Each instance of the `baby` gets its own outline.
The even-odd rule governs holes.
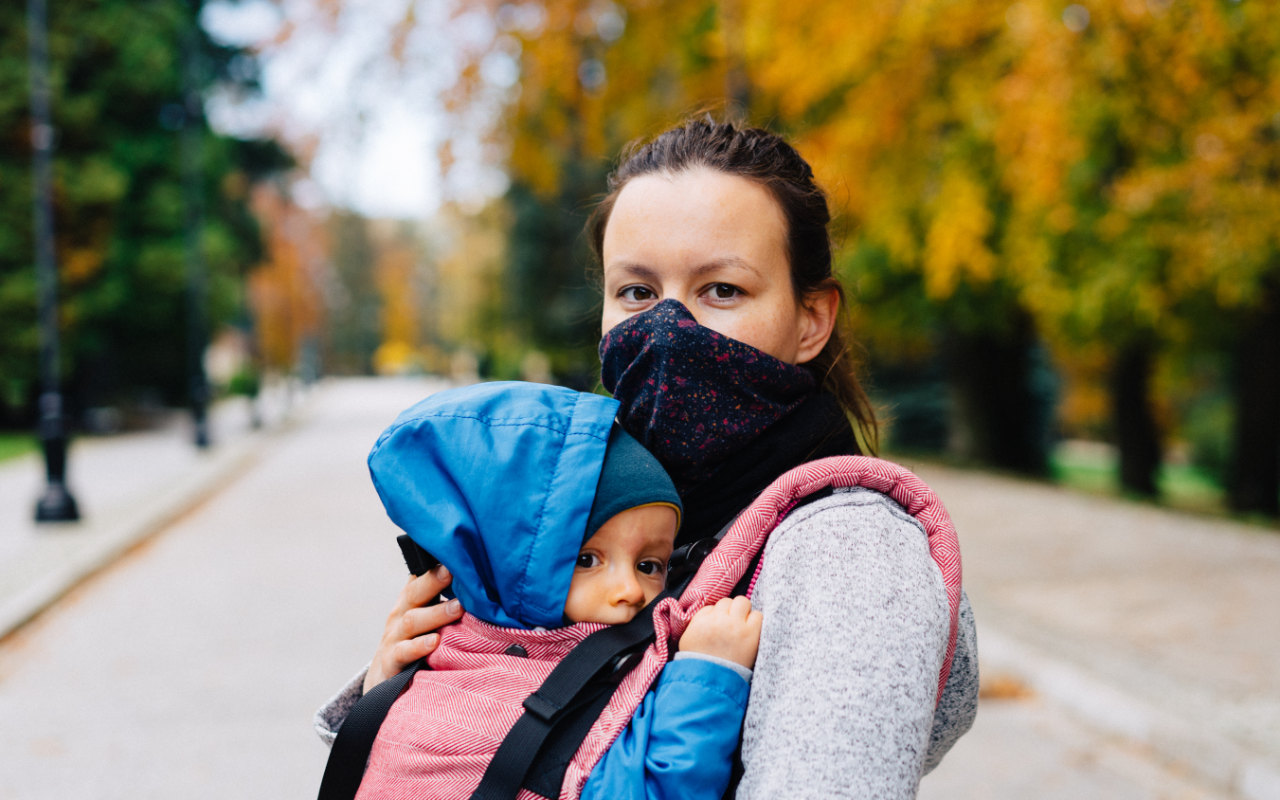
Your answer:
[[[468,614],[443,630],[439,646],[382,723],[358,797],[408,796],[445,797],[469,795],[507,731],[523,711],[522,702],[577,643],[601,626],[628,622],[663,590],[682,507],[669,477],[651,454],[612,422],[618,404],[611,399],[538,384],[487,383],[436,394],[404,413],[380,438],[369,459],[374,482],[392,519],[453,573],[452,587]],[[763,619],[739,596],[698,611],[679,640],[678,650],[617,740],[592,771],[583,789],[583,798],[655,795],[718,799],[726,788],[740,730]]]

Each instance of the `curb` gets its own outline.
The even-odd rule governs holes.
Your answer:
[[[292,427],[293,419],[286,419],[271,427],[216,444],[195,467],[156,491],[149,502],[96,514],[92,521],[50,525],[37,543],[0,567],[0,640],[8,637],[29,623],[87,579],[112,565],[121,557],[160,532],[234,480],[255,461],[263,443]]]
[[[984,672],[1011,676],[1039,695],[1101,731],[1147,746],[1159,759],[1182,766],[1205,783],[1247,800],[1280,800],[1280,764],[1206,725],[1155,706],[1095,676],[1078,665],[1048,655],[993,628],[985,623],[979,631],[981,668]]]

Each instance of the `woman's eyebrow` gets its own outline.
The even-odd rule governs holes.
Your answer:
[[[711,273],[724,269],[742,269],[758,275],[760,271],[747,260],[735,255],[729,255],[705,261],[693,269],[691,274],[696,278],[702,278]],[[643,263],[622,261],[609,264],[605,271],[610,275],[624,274],[628,279],[638,279],[651,282],[658,280],[660,276],[657,270]]]
[[[693,274],[700,277],[724,268],[732,268],[743,269],[758,275],[760,271],[747,260],[735,255],[728,255],[704,262],[694,269]]]
[[[658,275],[657,271],[643,264],[635,262],[618,262],[610,264],[605,271],[611,274],[623,273],[629,278],[638,278],[644,280],[652,281],[657,279]]]

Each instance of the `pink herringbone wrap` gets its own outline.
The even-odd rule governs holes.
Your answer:
[[[380,727],[357,799],[467,798],[478,785],[493,754],[523,711],[522,701],[540,686],[558,662],[588,635],[606,626],[589,622],[544,632],[499,628],[466,614],[460,622],[443,629],[441,644],[428,660],[433,669],[420,671]],[[730,594],[778,523],[800,499],[825,487],[866,487],[887,494],[922,523],[928,535],[930,553],[942,574],[950,608],[950,638],[937,684],[940,697],[954,654],[961,581],[960,555],[953,525],[939,500],[914,474],[892,463],[867,457],[837,457],[811,462],[781,475],[744,511],[704,562],[682,597],[663,600],[654,611],[656,641],[631,673],[624,679],[567,768],[559,797],[578,798],[591,770],[629,722],[634,711],[670,657],[669,642],[677,640],[696,611]],[[514,643],[528,651],[528,658],[503,654]],[[522,790],[518,800],[536,800],[538,796]]]
[[[948,643],[938,679],[936,698],[941,697],[955,652],[961,585],[961,558],[954,526],[940,500],[916,475],[892,462],[861,456],[839,456],[806,463],[780,476],[741,514],[714,550],[708,555],[689,586],[679,599],[669,598],[655,608],[654,620],[657,642],[623,682],[569,764],[559,797],[577,799],[592,769],[628,723],[632,714],[669,657],[667,641],[677,640],[696,611],[723,598],[731,592],[782,517],[804,497],[827,487],[865,487],[886,494],[922,523],[927,535],[930,553],[943,578],[949,606],[950,624]]]
[[[533,631],[493,626],[467,614],[459,622],[442,629],[441,643],[428,660],[432,669],[419,671],[383,721],[372,749],[356,800],[421,800],[425,798],[467,798],[474,792],[499,745],[523,712],[523,700],[536,691],[557,664],[587,636],[608,626],[596,623],[581,623],[551,630]],[[517,644],[527,652],[527,657],[505,655],[506,649]],[[540,796],[523,790],[518,800],[535,800]]]

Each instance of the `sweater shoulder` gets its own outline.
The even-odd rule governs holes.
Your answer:
[[[823,532],[835,529],[856,535],[860,531],[913,531],[923,536],[925,532],[923,525],[888,495],[873,489],[861,487],[835,488],[830,495],[798,506],[780,522],[773,536],[784,535],[793,530]]]

